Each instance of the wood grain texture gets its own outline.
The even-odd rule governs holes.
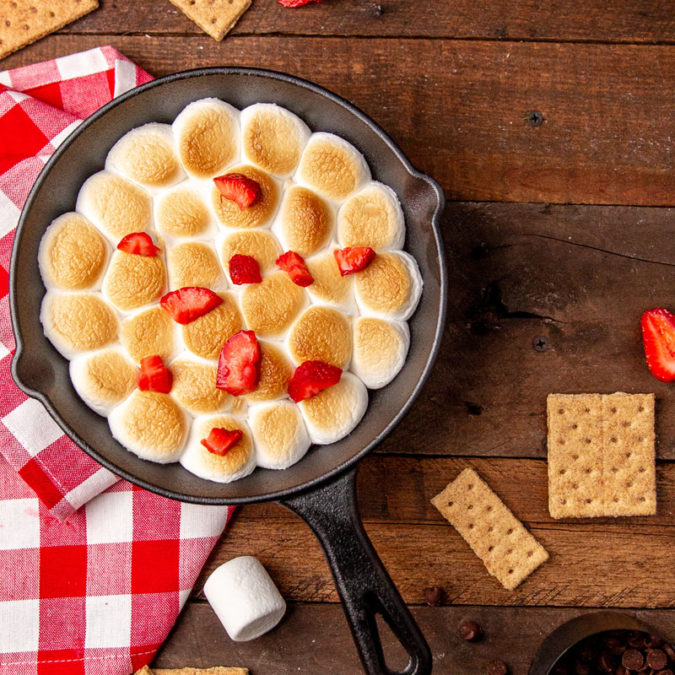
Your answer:
[[[348,98],[378,121],[399,143],[415,165],[439,179],[450,199],[505,201],[663,205],[675,205],[675,174],[672,170],[672,140],[675,135],[675,118],[671,113],[675,102],[675,51],[666,46],[648,46],[360,38],[230,37],[220,45],[207,37],[129,36],[110,38],[112,44],[151,73],[160,75],[200,65],[252,65],[286,71],[315,81]],[[3,67],[12,67],[95,46],[102,42],[99,36],[58,35],[49,37],[5,60]],[[541,111],[545,121],[536,128],[525,120],[530,111]]]

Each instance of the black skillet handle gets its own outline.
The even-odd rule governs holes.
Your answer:
[[[282,504],[303,518],[309,525],[321,543],[332,571],[362,662],[368,675],[426,675],[431,673],[432,661],[429,647],[369,540],[363,528],[356,503],[355,485],[356,471],[355,467],[337,479],[308,492],[281,500]],[[376,620],[377,613],[380,613],[411,658],[404,671],[393,671],[386,666]]]

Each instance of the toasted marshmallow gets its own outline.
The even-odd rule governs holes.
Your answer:
[[[112,255],[109,266],[103,281],[102,292],[105,297],[122,312],[130,311],[157,300],[161,297],[167,285],[166,272],[163,260],[159,255],[153,257],[127,253],[117,249]]]
[[[285,193],[278,216],[271,229],[279,238],[284,249],[294,251],[303,257],[308,256],[316,252],[328,243],[332,236],[334,228],[334,217],[332,209],[324,200],[311,190],[301,186],[295,185],[288,188]]]
[[[164,234],[176,237],[193,237],[206,235],[211,228],[211,216],[207,206],[197,189],[188,183],[184,183],[168,191],[162,192],[155,200],[155,221],[158,230]]]
[[[112,434],[120,443],[143,459],[161,463],[170,463],[178,459],[184,446],[188,428],[188,421],[184,412],[169,395],[147,391],[136,390],[130,397],[110,413],[108,420]]]
[[[241,112],[242,148],[246,159],[269,173],[280,176],[290,175],[297,166],[304,148],[311,134],[310,130],[302,120],[285,108],[272,104],[253,104]]]
[[[209,178],[217,175],[236,159],[239,153],[239,110],[216,98],[207,98],[193,102],[184,108],[172,125],[179,157],[186,171],[197,178]]]
[[[235,254],[252,256],[259,264],[261,273],[266,273],[275,268],[275,262],[282,252],[281,247],[276,237],[267,230],[252,230],[250,231],[240,231],[227,234],[222,239],[219,247],[221,255],[221,262],[229,277],[229,261]]]
[[[38,255],[39,267],[44,284],[48,288],[55,287],[66,290],[82,290],[95,288],[100,281],[108,253],[108,246],[98,230],[79,214],[72,211],[59,217],[50,224],[41,240]]]
[[[367,246],[379,251],[402,248],[405,237],[405,225],[403,213],[397,197],[392,189],[378,182],[371,182],[345,202],[339,210],[337,221],[337,238],[342,247]]]
[[[392,319],[407,320],[415,310],[421,294],[423,282],[416,261],[408,253],[402,251],[378,254],[368,267],[354,275],[355,279],[354,285],[356,301],[362,314]]]
[[[233,201],[223,196],[217,186],[213,184],[211,191],[212,204],[219,222],[227,227],[244,229],[259,227],[267,225],[275,214],[279,203],[279,188],[276,182],[267,174],[258,169],[248,165],[233,167],[227,173],[239,173],[256,182],[260,187],[260,196],[252,205],[242,209]]]
[[[307,259],[306,263],[314,282],[306,288],[313,300],[333,306],[337,309],[349,315],[354,314],[356,307],[353,290],[354,280],[354,275],[341,276],[336,260],[332,251],[327,251]]]
[[[244,328],[244,323],[236,301],[230,293],[220,293],[223,302],[212,310],[188,324],[182,326],[182,333],[184,342],[187,348],[195,354],[203,358],[213,360],[218,358],[225,342],[233,335]]]
[[[253,471],[256,461],[254,445],[250,430],[245,424],[234,417],[222,414],[218,415],[200,416],[194,420],[189,440],[180,461],[185,469],[204,479],[222,483],[227,483],[244,477]],[[223,456],[211,453],[200,441],[206,439],[213,428],[224,428],[228,430],[241,430],[243,434],[242,438]]]
[[[343,200],[356,190],[371,177],[369,168],[362,154],[353,146],[341,137],[328,133],[321,132],[312,134],[304,150],[296,177],[298,181],[315,189],[322,195],[333,200]]]
[[[360,317],[354,320],[353,331],[353,354],[350,368],[364,383],[369,389],[377,389],[383,387],[393,380],[404,365],[410,342],[410,335],[407,323],[403,322],[390,322],[374,317]]]
[[[159,355],[165,363],[173,356],[178,347],[177,327],[169,315],[160,305],[136,312],[123,320],[120,326],[120,341],[134,361],[138,362],[145,357]]]
[[[68,359],[81,352],[99,349],[115,341],[118,333],[118,320],[113,310],[98,293],[63,293],[50,291],[44,296],[41,307],[40,318],[46,336],[63,356]]]
[[[137,369],[120,348],[111,347],[91,354],[83,355],[75,358],[70,362],[69,369],[71,381],[77,392],[87,405],[101,415],[106,415],[132,393],[136,386],[138,375]]]
[[[345,369],[350,360],[352,351],[352,338],[350,322],[345,316],[335,309],[329,307],[313,305],[306,309],[293,325],[287,339],[287,346],[292,359],[298,364],[310,360],[317,360]]]
[[[368,396],[366,388],[360,379],[348,372],[344,372],[339,383],[322,391],[316,395],[299,403],[299,407],[308,430],[312,442],[318,444],[328,444],[339,440],[351,432],[361,420],[366,410],[368,403]]]
[[[151,123],[133,129],[123,136],[111,149],[106,160],[106,168],[151,188],[163,188],[185,177],[173,149],[173,137],[171,126],[166,124]]]
[[[285,469],[300,460],[306,453],[310,446],[310,439],[298,407],[290,401],[278,401],[270,403],[264,403],[251,407],[249,411],[249,422],[256,446],[257,463],[260,467],[272,469]]]
[[[215,290],[226,287],[225,278],[213,247],[209,244],[201,242],[185,242],[169,248],[167,252],[167,259],[169,278],[169,288],[173,290],[190,286],[195,286],[208,288]]]
[[[293,374],[293,366],[282,349],[272,343],[260,340],[259,344],[261,353],[260,364],[260,375],[258,383],[254,391],[244,397],[249,401],[265,401],[278,398],[286,394],[288,382]]]
[[[290,326],[302,309],[306,301],[306,296],[302,288],[292,282],[286,272],[279,271],[264,277],[261,283],[251,284],[245,286],[241,294],[240,299],[243,314],[249,329],[262,336],[273,337],[281,336]]]
[[[196,360],[187,356],[180,356],[170,364],[173,380],[171,395],[192,414],[214,413],[221,411],[228,406],[232,398],[227,392],[216,388],[217,367],[213,364]]]
[[[75,209],[81,213],[104,232],[115,246],[127,234],[146,231],[150,227],[152,220],[152,210],[151,197],[144,189],[121,177],[104,171],[91,175],[80,189]]]

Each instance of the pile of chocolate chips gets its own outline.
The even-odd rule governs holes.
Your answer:
[[[638,631],[618,630],[600,633],[587,638],[576,645],[564,655],[552,670],[552,675],[605,675],[611,673],[617,675],[631,675],[638,673],[645,675],[675,675],[675,648],[657,636]]]

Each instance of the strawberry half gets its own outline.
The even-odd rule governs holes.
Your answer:
[[[183,325],[188,324],[215,308],[223,302],[222,298],[209,289],[201,287],[185,287],[165,294],[161,299],[160,304],[171,316],[176,322]]]
[[[334,250],[334,255],[342,277],[365,269],[373,260],[377,254],[371,247],[347,247],[347,248]]]
[[[235,254],[229,261],[229,273],[233,284],[238,285],[253,283],[260,283],[262,279],[259,265],[256,259],[251,256],[239,254]]]
[[[304,260],[300,255],[293,251],[288,251],[277,258],[276,263],[281,269],[287,272],[293,282],[297,285],[303,287],[307,287],[313,283],[313,279]]]
[[[231,337],[224,345],[220,355],[217,372],[216,387],[236,396],[251,393],[257,385],[260,373],[259,363],[260,359],[260,348],[256,337],[253,331],[242,330]]]
[[[243,174],[237,173],[230,173],[213,179],[222,196],[229,200],[235,202],[242,211],[251,206],[260,198],[261,192],[260,185],[254,180],[249,178]]]
[[[206,447],[208,451],[216,455],[221,456],[226,455],[243,436],[242,430],[230,430],[223,428],[212,428],[207,438],[201,439],[200,443]]]
[[[296,369],[288,384],[288,392],[290,396],[296,403],[312,397],[325,389],[338,383],[341,379],[342,371],[339,367],[334,366],[321,361],[306,361],[299,365]]]
[[[299,7],[307,4],[311,2],[320,2],[320,0],[278,0],[279,4],[284,7],[291,8]]]
[[[150,257],[155,257],[160,250],[153,242],[152,238],[148,234],[141,232],[129,234],[123,237],[117,245],[117,249],[130,254],[135,254]]]
[[[644,348],[647,364],[653,376],[662,381],[667,382],[675,381],[675,315],[663,308],[656,308],[644,312],[641,319],[641,324]]]
[[[167,394],[171,391],[173,378],[171,373],[163,363],[161,357],[157,355],[141,358],[140,368],[141,367],[138,383],[138,388],[143,391],[149,391]]]

